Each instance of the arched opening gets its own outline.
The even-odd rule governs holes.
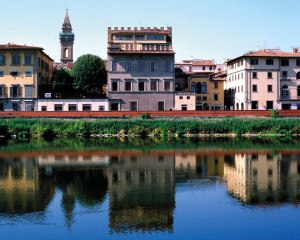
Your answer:
[[[64,54],[65,58],[68,58],[69,56],[69,49],[67,48],[64,49]]]
[[[296,79],[300,79],[300,72],[297,72],[296,77]]]
[[[239,110],[239,103],[236,103],[236,110]]]
[[[196,91],[197,93],[201,93],[201,82],[198,82],[196,86]]]
[[[244,103],[241,103],[241,110],[244,110]]]
[[[206,82],[203,82],[202,85],[202,91],[201,89],[202,93],[207,93],[207,91]]]

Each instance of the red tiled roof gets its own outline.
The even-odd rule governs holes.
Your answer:
[[[200,61],[193,61],[192,64],[194,66],[210,66],[215,65],[212,60],[202,60]]]
[[[284,52],[280,50],[259,50],[261,51],[251,52],[247,53],[242,56],[252,57],[250,56],[261,57],[300,57],[300,53],[286,52]]]
[[[0,45],[0,49],[7,49],[11,50],[16,49],[29,49],[44,50],[43,48],[39,47],[32,46],[22,45],[13,44],[7,43],[9,44],[2,44]]]
[[[228,62],[230,62],[243,57],[279,57],[277,58],[284,57],[292,57],[290,58],[296,57],[300,57],[300,52],[296,53],[292,52],[284,52],[278,49],[266,49],[262,50],[256,51],[251,51],[241,56],[237,57],[233,59],[228,60]]]

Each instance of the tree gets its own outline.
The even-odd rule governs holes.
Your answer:
[[[76,61],[72,70],[73,84],[74,89],[76,90],[78,94],[82,96],[97,97],[101,96],[103,93],[102,88],[103,84],[106,84],[107,80],[107,76],[104,61],[99,57],[91,54],[87,54],[79,57]]]
[[[53,75],[52,81],[52,85],[53,93],[62,95],[62,97],[74,97],[75,93],[74,94],[74,89],[72,85],[73,81],[70,70],[66,68],[63,68],[59,69],[55,69]]]

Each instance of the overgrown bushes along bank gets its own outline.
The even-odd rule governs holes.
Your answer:
[[[208,134],[235,134],[239,135],[248,134],[281,134],[285,135],[300,134],[300,122],[298,118],[231,118],[201,119],[197,118],[177,119],[141,119],[137,118],[123,119],[109,119],[87,120],[63,120],[41,119],[28,119],[21,118],[17,119],[3,119],[0,123],[0,135],[4,136],[13,135],[26,138],[27,136],[48,138],[64,136],[65,137],[84,137],[108,135],[150,136],[186,136]]]

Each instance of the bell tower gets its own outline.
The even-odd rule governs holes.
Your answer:
[[[66,65],[73,62],[73,47],[75,35],[74,34],[72,31],[72,27],[70,21],[68,13],[68,9],[66,9],[66,12],[64,20],[62,27],[62,32],[60,33],[61,53],[61,60],[62,64]]]

